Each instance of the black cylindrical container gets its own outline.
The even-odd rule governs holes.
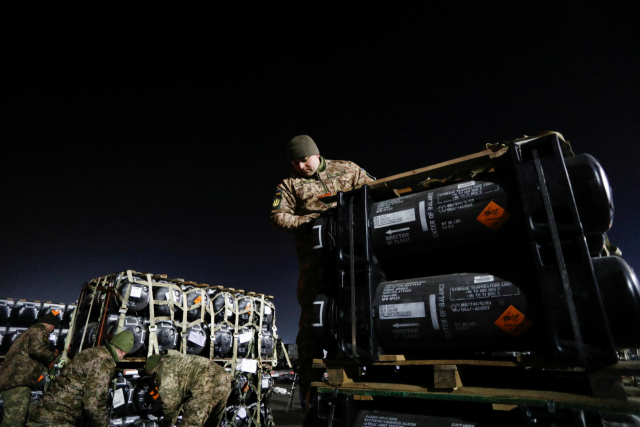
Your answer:
[[[41,302],[31,301],[16,301],[11,316],[12,324],[18,326],[30,326],[36,323],[42,306]]]
[[[268,371],[263,371],[261,374],[259,388],[260,388],[261,400],[265,400],[270,398],[272,396],[274,383],[271,376]]]
[[[122,376],[118,376],[115,380],[115,386],[111,391],[110,396],[112,401],[111,405],[112,409],[112,414],[119,417],[128,412],[133,406],[133,398],[134,388],[129,380]]]
[[[177,345],[179,335],[177,329],[172,321],[161,321],[155,323],[157,330],[156,332],[159,349],[160,351],[165,350],[171,349],[175,349]]]
[[[407,353],[414,353],[420,349],[446,349],[467,348],[496,350],[504,348],[504,344],[526,335],[533,324],[529,314],[527,297],[519,287],[512,283],[487,274],[456,274],[451,275],[386,282],[379,285],[373,302],[375,331],[381,346],[387,351],[397,351],[401,349]]]
[[[69,356],[71,357],[75,354],[83,349],[93,347],[97,339],[97,337],[99,326],[97,322],[92,322],[87,324],[86,329],[84,325],[74,333],[73,340],[71,346],[69,350]],[[83,338],[84,335],[84,341],[82,345],[82,349],[80,349],[80,345]]]
[[[185,291],[187,302],[187,307],[195,306],[194,308],[187,311],[187,318],[191,321],[201,318],[202,303],[206,307],[209,303],[209,297],[205,289],[195,288],[198,290],[192,291],[193,287],[186,287]]]
[[[239,337],[238,338],[237,357],[246,357],[249,352],[249,347],[253,341],[254,329],[247,327],[242,327],[238,332]]]
[[[119,305],[124,298],[128,289],[130,288],[130,292],[128,301],[126,305],[128,312],[136,313],[148,307],[149,301],[149,286],[145,284],[136,283],[136,277],[133,277],[134,281],[132,284],[126,279],[119,285],[118,294],[121,300],[118,301]]]
[[[238,312],[239,320],[239,324],[243,325],[252,321],[253,318],[252,315],[253,310],[252,305],[252,298],[248,296],[243,296],[240,294],[238,294],[237,306]],[[244,313],[240,313],[244,311]]]
[[[263,328],[271,328],[273,320],[273,308],[269,299],[265,299],[264,310],[263,312],[262,325]],[[262,303],[260,298],[254,298],[254,305],[256,316],[259,316],[262,310]],[[259,318],[255,318],[254,323],[259,326]]]
[[[11,299],[0,299],[0,326],[8,326],[10,321],[11,313],[14,307],[15,301]]]
[[[513,189],[508,192],[506,188],[511,183],[503,183],[504,177],[496,175],[496,182],[475,180],[447,186],[373,204],[369,213],[371,219],[370,228],[372,243],[376,257],[382,262],[410,256],[428,255],[446,248],[479,245],[483,247],[499,243],[508,243],[522,236],[524,228],[521,218],[518,191]],[[606,175],[597,161],[588,154],[565,159],[577,207],[585,234],[602,234],[610,228],[613,218],[613,203]],[[536,225],[544,227],[547,221],[545,211],[528,213]],[[561,225],[566,213],[557,211],[556,220]]]
[[[133,333],[134,341],[133,348],[126,354],[133,354],[141,348],[145,342],[147,331],[144,318],[139,318],[132,316],[126,316],[124,320],[124,330],[128,330]],[[118,323],[114,321],[108,329],[107,335],[108,339],[117,333]]]
[[[233,331],[227,324],[222,324],[219,329],[215,331],[214,336],[214,356],[222,358],[231,357],[231,353],[233,348]]]
[[[621,257],[607,257],[597,258],[592,260],[603,303],[615,345],[618,349],[640,348],[640,329],[635,325],[640,325],[640,285],[634,272]]]
[[[156,386],[154,380],[150,377],[142,377],[137,380],[133,395],[133,399],[134,405],[139,413],[144,415],[158,413],[162,408],[162,403],[159,396],[155,390]],[[150,394],[151,391],[155,391],[153,395]]]
[[[382,348],[387,352],[402,354],[414,354],[426,349],[468,349],[476,351],[517,350],[533,350],[539,348],[540,314],[530,309],[541,305],[534,295],[524,293],[532,286],[526,272],[515,271],[510,282],[489,274],[459,274],[386,282],[378,286],[373,303],[375,334]],[[605,257],[592,260],[605,312],[616,348],[640,348],[640,331],[628,326],[640,323],[640,288],[637,278],[631,269],[620,257]]]
[[[187,328],[187,348],[186,350],[187,354],[198,354],[202,353],[206,346],[208,341],[209,329],[206,323],[201,322],[193,325]]]
[[[167,301],[172,300],[174,303],[174,311],[181,310],[183,302],[183,291],[176,287],[170,288],[168,286],[154,285],[153,290],[154,300],[163,301]],[[154,304],[154,315],[159,317],[162,316],[171,316],[171,311],[169,305],[164,304],[162,305]]]
[[[232,387],[231,394],[228,400],[235,402],[245,402],[250,401],[253,395],[253,391],[251,388],[251,380],[248,374],[244,372],[237,374],[232,383]]]
[[[215,315],[215,322],[219,323],[225,320],[234,323],[235,318],[236,304],[234,296],[231,293],[222,291],[216,291],[212,297],[213,299],[213,308]]]
[[[260,354],[262,358],[271,358],[273,355],[274,346],[274,342],[272,334],[265,328],[263,328],[262,333],[261,345]]]

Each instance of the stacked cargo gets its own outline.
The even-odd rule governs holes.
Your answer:
[[[309,423],[316,425],[384,426],[407,423],[442,425],[529,425],[544,423],[573,426],[621,419],[640,412],[639,390],[621,375],[638,375],[640,367],[633,359],[640,344],[640,287],[635,274],[605,237],[613,221],[613,203],[608,179],[597,161],[589,155],[574,155],[567,143],[555,133],[493,146],[489,150],[377,181],[368,186],[322,198],[335,205],[313,223],[314,248],[330,273],[323,293],[315,300],[314,327],[329,357],[315,361],[316,368],[329,368],[328,384],[314,383],[320,389]]]
[[[269,373],[277,362],[275,311],[272,296],[169,278],[165,275],[144,274],[128,270],[92,280],[83,287],[78,303],[78,310],[66,342],[65,351],[71,357],[79,351],[103,343],[122,329],[130,330],[134,336],[134,346],[121,363],[126,368],[116,380],[112,395],[113,425],[152,425],[160,414],[158,404],[147,396],[151,380],[141,376],[141,367],[148,356],[168,350],[210,358],[234,374],[233,390],[228,402],[224,424],[232,426],[257,426],[274,424],[268,402],[273,390],[273,382]]]
[[[42,316],[48,313],[52,313],[60,318],[61,322],[59,327],[54,330],[50,335],[50,345],[52,350],[56,348],[61,350],[67,333],[71,317],[75,304],[66,305],[63,303],[54,303],[50,301],[41,302],[36,300],[30,301],[22,299],[16,300],[9,298],[0,298],[0,355],[5,355],[9,348],[17,338],[21,334],[31,326],[37,323]]]

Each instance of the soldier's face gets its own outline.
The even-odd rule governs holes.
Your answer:
[[[296,159],[292,161],[293,168],[301,175],[306,177],[310,177],[314,175],[320,164],[320,156],[319,154]]]

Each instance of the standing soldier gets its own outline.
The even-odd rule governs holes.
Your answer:
[[[201,427],[209,420],[208,425],[219,425],[225,410],[226,403],[231,391],[232,376],[216,363],[206,358],[194,355],[184,355],[174,350],[168,350],[167,355],[153,355],[148,358],[145,367],[147,374],[155,377],[157,388],[151,392],[155,398],[159,396],[162,402],[163,418],[163,426],[174,426],[181,409],[183,414],[180,426],[189,427]]]
[[[271,222],[274,228],[294,234],[300,272],[297,291],[297,296],[301,309],[297,339],[299,376],[301,381],[300,394],[305,397],[308,404],[308,385],[315,379],[320,380],[321,372],[319,371],[316,379],[312,367],[313,357],[322,357],[322,350],[317,343],[312,327],[313,303],[316,297],[321,291],[324,284],[324,275],[323,270],[313,249],[313,241],[311,231],[311,222],[329,207],[318,199],[318,196],[333,192],[351,190],[357,186],[373,182],[374,178],[353,162],[347,161],[328,160],[321,156],[315,142],[308,135],[301,135],[292,139],[287,146],[287,154],[294,170],[289,178],[284,179],[277,187],[271,213]]]
[[[122,359],[133,347],[134,337],[131,331],[126,330],[114,335],[110,342],[104,345],[87,349],[77,354],[55,379],[39,404],[29,413],[29,427],[49,426],[64,427],[73,427],[84,414],[90,426],[99,427],[109,427],[109,414],[107,406],[108,389],[110,380],[115,374],[116,362]]]
[[[55,354],[49,350],[49,335],[59,324],[59,318],[50,312],[41,317],[39,323],[30,327],[18,337],[9,350],[0,370],[0,391],[4,404],[4,415],[3,426],[24,426],[29,407],[31,389],[37,382],[45,367],[55,361]]]

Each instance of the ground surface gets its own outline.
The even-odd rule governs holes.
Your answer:
[[[287,404],[290,396],[288,395],[274,393],[272,397],[269,400],[269,404],[272,410],[273,415],[276,427],[301,427],[305,415],[301,411],[301,406],[298,393],[296,389],[291,410],[287,414],[286,411]],[[274,386],[283,388],[290,392],[291,388],[291,382],[283,382],[277,381]]]

